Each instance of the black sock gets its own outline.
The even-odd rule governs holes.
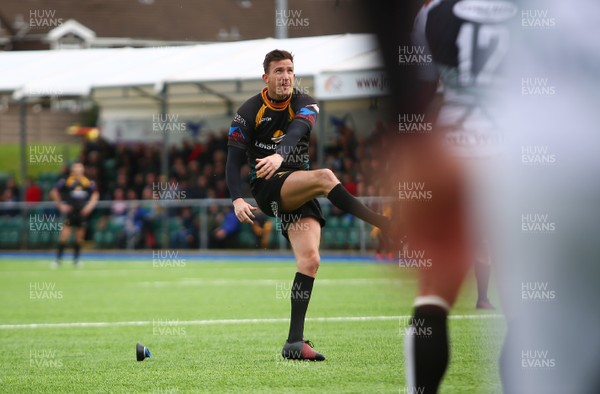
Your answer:
[[[449,352],[446,322],[447,318],[447,311],[440,306],[428,304],[417,307],[414,312],[410,329],[407,331],[406,348],[407,370],[410,374],[407,384],[408,389],[421,393],[428,394],[436,393],[446,370],[449,358]]]
[[[327,197],[336,207],[361,219],[366,222],[379,228],[386,232],[389,226],[390,219],[373,211],[360,202],[360,201],[347,191],[343,185],[339,183],[330,191]]]
[[[74,260],[78,260],[79,258],[81,245],[77,243],[75,243],[74,248]]]
[[[288,338],[289,343],[301,341],[303,338],[304,325],[305,317],[312,291],[314,280],[312,277],[297,272],[293,282],[290,296],[291,302],[291,313],[290,326]]]
[[[66,244],[61,242],[58,245],[57,260],[61,260],[63,256],[64,251]]]
[[[488,301],[488,288],[490,273],[490,265],[476,261],[475,266],[475,273],[477,284],[478,297],[478,301]]]

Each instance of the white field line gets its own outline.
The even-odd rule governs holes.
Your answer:
[[[0,329],[26,329],[49,328],[83,328],[106,327],[131,326],[151,326],[155,323],[152,321],[124,321],[120,322],[80,322],[56,323],[7,324],[0,325]],[[262,318],[258,319],[226,319],[204,320],[177,321],[177,325],[229,325],[248,324],[283,323],[289,322],[289,318]],[[319,317],[307,318],[306,321],[317,322],[353,322],[376,321],[406,320],[413,316],[407,315],[405,316],[353,316],[331,317]],[[475,320],[486,319],[499,319],[504,317],[500,314],[474,314],[470,315],[450,315],[449,318],[458,320],[471,319]]]
[[[188,286],[209,285],[216,286],[239,285],[252,285],[256,286],[263,285],[269,285],[274,286],[286,284],[291,285],[292,280],[258,279],[215,279],[193,278],[184,278],[180,280],[166,281],[145,281],[138,284],[143,287],[157,287],[180,286]],[[416,279],[388,279],[384,278],[362,279],[351,278],[345,279],[340,278],[338,279],[317,279],[316,283],[319,285],[360,285],[398,285],[404,283],[416,283]]]

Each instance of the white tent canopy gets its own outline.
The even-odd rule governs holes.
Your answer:
[[[88,96],[94,91],[132,87],[145,87],[147,94],[155,94],[165,85],[200,84],[217,83],[209,90],[219,92],[219,82],[259,81],[263,71],[261,65],[264,54],[275,48],[290,50],[294,54],[297,77],[311,79],[325,72],[371,71],[383,67],[375,36],[367,34],[346,34],[326,36],[284,39],[267,39],[173,47],[64,50],[9,52],[0,52],[0,92],[12,94],[13,98],[49,96]],[[242,93],[239,85],[229,93]]]
[[[169,111],[185,124],[205,124],[208,129],[216,130],[229,123],[232,111],[252,94],[256,94],[265,84],[261,81],[263,56],[272,49],[284,49],[293,52],[296,74],[295,87],[312,95],[321,102],[321,114],[352,111],[362,105],[364,112],[360,115],[364,130],[372,126],[375,114],[370,110],[373,97],[385,95],[383,65],[376,38],[368,34],[344,34],[325,36],[283,39],[267,39],[183,46],[143,48],[70,49],[39,51],[0,52],[0,95],[20,101],[20,114],[21,145],[25,144],[27,132],[25,120],[26,100],[49,97],[66,98],[91,97],[101,108],[100,123],[105,137],[119,138],[123,135],[145,141],[161,138],[165,148],[170,138],[168,133],[151,133],[156,122],[155,115]],[[325,116],[320,116],[320,139],[324,136]],[[321,163],[323,156],[321,143],[317,154]],[[26,165],[23,157],[22,176],[26,175]],[[324,101],[332,101],[325,110]]]

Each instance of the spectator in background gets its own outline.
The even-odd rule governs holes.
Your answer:
[[[190,152],[187,158],[188,162],[193,163],[191,162],[196,162],[200,164],[201,158],[203,154],[204,150],[204,146],[200,143],[196,143],[193,147],[193,148]]]
[[[106,219],[116,217],[124,223],[129,212],[130,220],[135,221],[136,212],[142,209],[150,213],[148,219],[144,221],[140,243],[150,247],[155,244],[152,223],[160,210],[155,201],[144,202],[135,210],[128,210],[126,200],[140,199],[153,200],[153,189],[159,187],[158,182],[160,178],[163,188],[166,180],[158,177],[161,172],[161,143],[112,143],[98,138],[97,145],[87,142],[82,152],[82,157],[88,165],[88,177],[102,180],[99,186],[105,185],[100,191],[104,199],[116,200],[111,208],[106,208],[104,212],[111,213]],[[204,143],[189,140],[167,147],[170,150],[168,184],[180,183],[176,191],[186,191],[186,199],[226,198],[229,194],[224,182],[225,174],[227,131],[202,134],[207,139]],[[370,162],[373,150],[386,141],[376,137],[357,137],[355,132],[346,126],[340,128],[332,145],[325,146],[325,157],[324,166],[334,169],[345,188],[354,196],[374,195],[378,185],[370,185],[372,178],[363,176],[380,170],[378,162]],[[221,226],[225,216],[219,213],[219,208],[215,207],[216,211],[209,214],[209,218],[214,224],[208,229],[215,229]],[[309,155],[313,168],[319,168],[316,162],[317,140],[312,135]],[[171,208],[168,216],[182,219],[183,210]],[[247,197],[251,196],[248,182],[243,182],[242,194]],[[245,163],[241,170],[242,180],[249,177],[249,168]],[[19,198],[19,189],[15,188],[8,198],[14,200]],[[332,207],[332,215],[342,216],[342,212]],[[9,194],[4,195],[0,192],[0,198],[6,199]],[[110,166],[105,164],[110,159]],[[380,124],[375,128],[383,128]],[[194,230],[196,238],[198,231]]]
[[[367,196],[367,185],[365,181],[361,179],[359,179],[357,183],[357,195],[360,196]]]
[[[120,188],[115,188],[113,195],[113,201],[111,205],[111,214],[117,221],[124,222],[125,220],[125,216],[127,212],[127,204],[124,199],[124,191]]]
[[[199,248],[199,222],[198,218],[189,207],[184,207],[181,212],[181,227],[175,231],[170,235],[171,247],[174,248]]]
[[[241,227],[241,223],[236,216],[234,212],[231,208],[227,207],[225,211],[221,225],[214,230],[210,237],[210,247],[223,249],[224,248],[232,248],[236,246],[237,237],[236,237],[239,232]]]
[[[156,238],[152,228],[152,223],[159,217],[162,212],[158,203],[158,202],[153,199],[153,193],[151,187],[146,186],[142,192],[142,196],[143,202],[140,209],[144,211],[144,221],[142,229],[142,236],[145,247],[152,248],[156,247]]]
[[[344,173],[349,175],[353,178],[355,178],[357,174],[357,171],[354,162],[351,158],[345,157],[342,162],[342,169]]]
[[[257,246],[264,249],[268,249],[269,248],[272,230],[272,222],[268,216],[267,216],[259,209],[254,212],[255,216],[252,225],[253,234],[255,235]]]
[[[141,233],[143,226],[144,212],[140,210],[139,203],[136,202],[131,204],[126,213],[124,223],[125,221],[124,231],[118,235],[117,244],[120,248],[134,249],[138,247],[141,239]],[[127,194],[129,195],[132,190],[128,190]]]
[[[134,175],[132,188],[135,192],[137,196],[141,196],[144,188],[145,187],[144,180],[144,176],[142,172],[139,172]]]
[[[182,146],[180,152],[180,154],[185,163],[189,164],[189,159],[190,155],[194,148],[193,142],[188,139],[184,139],[182,142]]]
[[[0,212],[0,215],[7,217],[11,217],[15,216],[19,214],[19,210],[16,205],[18,201],[17,197],[15,196],[12,188],[6,188],[0,196],[0,201],[5,204],[3,208]]]
[[[209,188],[214,188],[215,184],[215,180],[213,176],[214,172],[214,168],[213,164],[209,163],[205,163],[202,173],[202,174],[207,177]]]
[[[214,141],[215,143],[214,150],[219,150],[223,152],[227,152],[228,146],[227,148],[228,136],[228,129],[221,129]]]
[[[25,201],[30,203],[34,203],[41,202],[43,198],[43,192],[40,186],[36,184],[32,177],[28,177],[27,186],[25,193]]]
[[[341,176],[343,186],[347,189],[349,193],[355,196],[357,196],[358,186],[357,188],[357,183],[353,180],[351,175],[347,173],[344,173],[342,177]]]
[[[208,187],[207,178],[205,175],[201,175],[196,178],[196,181],[194,185],[190,187],[189,192],[189,199],[202,199],[207,197],[207,189]]]
[[[127,190],[125,199],[128,200],[136,200],[138,199],[138,195],[134,189],[132,188],[128,188]]]
[[[215,150],[212,156],[214,164],[215,163],[225,163],[226,159],[226,155],[225,151],[221,150]]]
[[[117,170],[116,188],[119,188],[123,190],[125,190],[130,187],[129,186],[128,178],[127,173],[127,168],[123,167],[122,167]]]
[[[177,178],[177,181],[182,181],[187,179],[187,169],[181,157],[177,157],[174,161],[174,163],[171,169],[171,173],[176,180]]]
[[[82,155],[84,158],[83,162],[86,168],[86,176],[95,182],[98,180],[99,170],[101,166],[100,159],[100,153],[96,150],[92,150],[86,154],[82,151]]]
[[[19,188],[16,183],[15,178],[11,177],[7,179],[4,191],[10,190],[10,200],[19,201],[21,200],[21,197]]]
[[[227,187],[226,183],[224,179],[218,179],[216,182],[215,189],[215,193],[217,198],[228,198],[229,195],[229,191]]]
[[[196,161],[189,161],[187,165],[187,179],[190,184],[194,183],[200,174],[200,167],[198,162]]]
[[[152,172],[150,172],[145,175],[145,187],[149,187],[151,191],[153,190],[157,180],[156,174]]]
[[[213,176],[217,179],[225,179],[225,160],[223,159],[224,160],[215,161],[214,168]]]

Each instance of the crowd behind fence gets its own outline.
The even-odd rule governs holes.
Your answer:
[[[168,248],[191,249],[285,249],[290,247],[281,234],[281,222],[276,218],[271,218],[259,212],[254,224],[239,223],[232,210],[231,199],[210,199],[162,199],[111,201],[101,200],[87,221],[86,243],[98,249],[145,249]],[[54,202],[45,201],[33,204],[25,202],[0,203],[0,249],[50,249],[57,244],[58,236],[64,225],[64,220]],[[321,198],[320,202],[328,223],[323,230],[321,246],[325,249],[341,249],[366,251],[377,247],[378,239],[372,235],[372,226],[333,207],[327,199]],[[361,197],[362,202],[381,212],[384,199],[376,197]],[[254,199],[247,199],[251,204],[255,204]]]

